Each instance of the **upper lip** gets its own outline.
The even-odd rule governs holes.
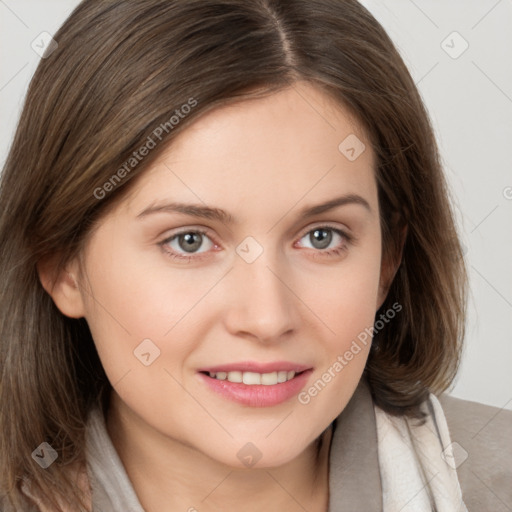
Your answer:
[[[242,362],[236,362],[201,368],[197,371],[204,372],[209,372],[214,373],[221,372],[242,371],[240,372],[270,373],[280,371],[294,371],[297,373],[310,369],[311,366],[285,361],[278,361],[266,363],[251,361],[246,361]]]

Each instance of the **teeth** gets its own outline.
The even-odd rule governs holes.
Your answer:
[[[287,379],[287,373],[289,372],[283,371],[279,371],[277,374],[277,379],[279,383],[285,382]]]
[[[227,372],[227,380],[234,383],[242,383],[243,379],[243,375],[242,372],[238,371]]]
[[[258,373],[250,372],[244,372],[242,378],[244,384],[250,385],[261,384],[261,379],[262,375]]]
[[[282,371],[262,374],[254,372],[248,372],[233,371],[229,372],[209,372],[209,377],[221,380],[227,380],[234,383],[243,383],[247,385],[273,385],[291,380],[295,375],[295,371]]]
[[[278,373],[276,372],[271,373],[262,374],[261,377],[261,384],[266,385],[274,385],[278,383]]]

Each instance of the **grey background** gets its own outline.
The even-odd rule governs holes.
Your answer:
[[[384,26],[397,45],[418,86],[432,118],[456,208],[470,276],[471,294],[468,314],[466,344],[462,366],[451,392],[456,397],[512,409],[512,338],[510,326],[512,315],[512,145],[512,0],[361,0]],[[29,81],[40,58],[30,45],[39,41],[41,32],[54,33],[79,2],[74,0],[0,0],[0,165],[5,161]]]

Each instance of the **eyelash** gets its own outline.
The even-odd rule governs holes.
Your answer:
[[[339,256],[347,250],[346,244],[349,244],[354,241],[354,238],[338,228],[328,225],[319,225],[303,233],[299,238],[300,241],[305,236],[317,230],[322,230],[331,231],[337,234],[344,239],[344,245],[336,248],[325,250],[318,249],[314,251],[313,257],[334,257]],[[178,232],[158,243],[159,245],[167,256],[173,259],[183,260],[188,262],[193,260],[201,261],[205,256],[192,254],[187,256],[180,254],[166,248],[166,245],[181,235],[190,233],[197,234],[211,238],[207,231],[197,228],[193,229],[189,229]],[[211,241],[216,245],[214,240]]]

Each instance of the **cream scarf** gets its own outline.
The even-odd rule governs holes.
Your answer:
[[[375,405],[379,463],[383,495],[383,512],[468,512],[464,503],[455,467],[453,451],[445,416],[438,399],[430,393],[429,400],[424,404],[428,415],[424,424],[418,427],[413,420],[391,416]]]

